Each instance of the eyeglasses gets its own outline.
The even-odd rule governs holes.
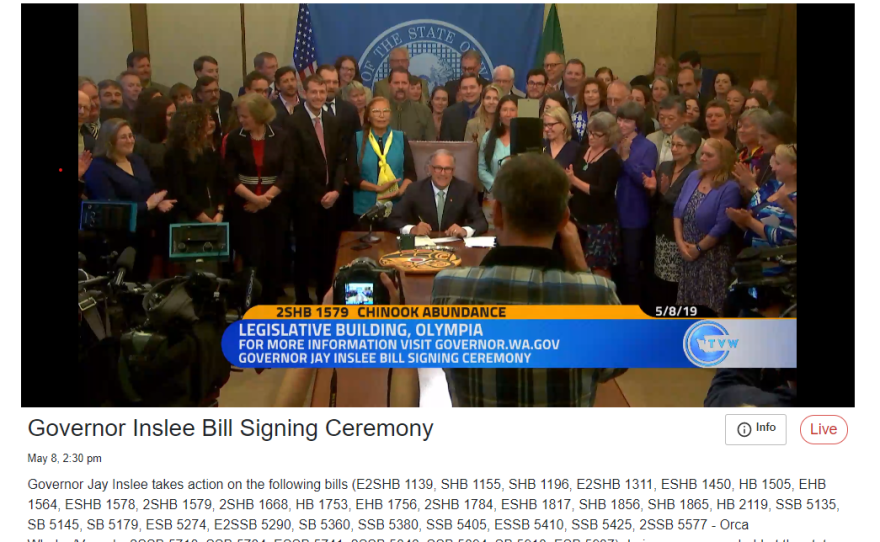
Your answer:
[[[671,144],[671,148],[676,149],[681,149],[687,147],[685,146],[688,146],[683,143],[672,142]]]
[[[437,166],[431,165],[431,167],[434,172],[441,173],[447,173],[445,174],[451,173],[454,171],[454,167],[447,167]]]
[[[588,134],[591,137],[597,138],[601,138],[605,137],[606,134],[601,132],[589,131]]]
[[[548,69],[563,65],[564,64],[560,62],[558,63],[545,63],[544,66],[545,70]]]
[[[355,72],[355,68],[340,67],[340,71],[347,72]]]
[[[559,122],[555,122],[549,123],[545,122],[544,124],[544,128],[552,128],[556,126],[557,125],[562,124]]]
[[[542,82],[528,81],[527,83],[527,87],[539,87],[546,86],[546,82]]]
[[[391,109],[373,109],[369,112],[374,115],[381,116],[386,116],[391,113]]]

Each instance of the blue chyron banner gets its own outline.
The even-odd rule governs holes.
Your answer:
[[[410,72],[426,81],[429,92],[436,86],[460,77],[460,58],[468,50],[478,50],[483,60],[480,75],[491,82],[494,67],[505,64],[515,70],[515,87],[524,91],[527,71],[532,68],[542,34],[544,4],[309,4],[313,32],[320,64],[332,64],[339,56],[348,55],[357,58],[365,86],[372,88],[375,81],[387,77],[390,71],[388,60],[391,49],[405,46],[410,52]]]
[[[472,368],[793,368],[797,366],[797,344],[796,319],[726,319],[706,320],[684,319],[557,319],[535,318],[485,319],[387,319],[373,318],[351,319],[250,319],[246,318],[229,326],[224,335],[221,347],[228,360],[238,367],[313,368],[382,368],[405,367]]]

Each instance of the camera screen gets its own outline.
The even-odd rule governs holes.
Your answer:
[[[373,297],[373,283],[347,283],[345,286],[345,305],[370,305],[374,304]]]

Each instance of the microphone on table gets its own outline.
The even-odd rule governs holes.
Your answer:
[[[360,216],[359,220],[372,220],[378,218],[383,218],[389,216],[393,205],[389,200],[384,202],[378,202],[366,212]]]

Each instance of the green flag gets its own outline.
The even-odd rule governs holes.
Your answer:
[[[546,55],[551,51],[555,51],[564,56],[564,47],[562,34],[557,11],[556,5],[552,3],[547,19],[540,44],[535,61],[535,68],[543,67],[543,61]]]

